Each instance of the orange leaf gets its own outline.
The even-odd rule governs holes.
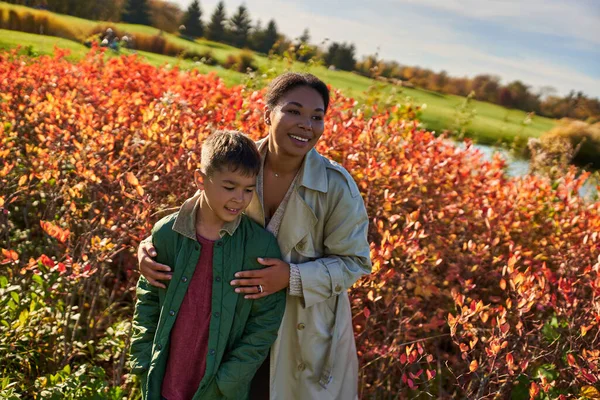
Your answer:
[[[131,172],[127,172],[126,177],[127,182],[133,186],[138,186],[139,184],[139,182],[135,175]]]
[[[540,389],[538,385],[534,382],[532,382],[529,389],[529,393],[531,398],[535,398],[539,393]]]
[[[477,360],[472,360],[469,366],[469,368],[470,372],[474,372],[478,369],[479,365]]]
[[[11,250],[1,249],[2,257],[3,255],[4,259],[0,261],[0,264],[8,264],[12,262],[15,262],[19,260],[19,254],[13,250]]]
[[[506,355],[506,361],[510,368],[514,363],[514,358],[511,352]]]
[[[50,222],[46,221],[39,221],[42,228],[47,234],[63,243],[69,238],[70,232],[68,229],[63,229],[57,226]]]
[[[566,358],[567,358],[568,364],[572,367],[576,367],[577,365],[577,363],[575,357],[574,358],[573,354],[569,353]]]

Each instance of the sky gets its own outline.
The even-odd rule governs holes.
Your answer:
[[[313,44],[321,44],[324,40],[355,43],[357,58],[376,53],[385,60],[394,60],[403,65],[425,67],[437,72],[444,70],[451,76],[474,76],[478,74],[490,74],[499,76],[503,84],[517,79],[531,86],[534,93],[543,87],[552,86],[560,96],[575,90],[600,99],[600,0],[353,0],[225,0],[227,15],[231,16],[241,4],[245,4],[253,21],[261,20],[264,27],[270,18],[275,20],[280,31],[290,38],[298,38],[307,27]],[[200,0],[204,22],[208,20],[219,0]],[[192,0],[169,0],[186,9]]]

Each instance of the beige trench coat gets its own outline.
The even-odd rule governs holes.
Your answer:
[[[292,193],[281,223],[277,238],[284,261],[299,265],[304,297],[287,296],[285,313],[278,337],[271,350],[271,400],[350,400],[357,399],[358,363],[352,324],[351,310],[347,290],[363,275],[371,272],[370,250],[367,239],[368,219],[362,198],[356,184],[349,173],[341,166],[320,155],[316,150],[312,149],[307,155],[300,172],[298,188]],[[246,213],[264,226],[265,220],[262,205],[256,193]],[[262,149],[267,140],[263,140],[257,144]]]

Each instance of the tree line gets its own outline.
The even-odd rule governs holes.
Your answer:
[[[201,37],[266,54],[292,55],[298,61],[318,60],[335,69],[355,72],[373,78],[385,79],[395,83],[414,85],[421,88],[446,94],[465,96],[471,94],[476,99],[553,118],[573,118],[594,122],[600,120],[600,100],[574,91],[565,96],[558,96],[553,88],[545,87],[536,92],[528,85],[518,80],[503,85],[499,77],[487,74],[478,75],[472,78],[449,76],[446,71],[437,72],[415,66],[406,66],[394,61],[380,60],[377,55],[367,56],[357,62],[355,44],[332,42],[318,46],[310,43],[310,35],[307,28],[299,38],[290,39],[279,31],[275,20],[271,19],[264,26],[260,20],[253,22],[247,7],[242,4],[229,17],[223,1],[219,2],[209,17],[205,19],[199,0],[194,0],[184,12],[178,5],[164,0],[106,0],[99,2],[72,0],[7,0],[8,3],[19,4],[89,19],[150,25],[167,32],[178,32],[183,36],[192,39]]]

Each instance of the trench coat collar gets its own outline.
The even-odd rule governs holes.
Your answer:
[[[325,162],[323,157],[313,148],[306,155],[300,170],[299,185],[312,190],[327,193],[328,189],[328,180]],[[268,137],[262,139],[257,142],[258,149],[263,158],[266,157],[266,153],[268,141]]]

